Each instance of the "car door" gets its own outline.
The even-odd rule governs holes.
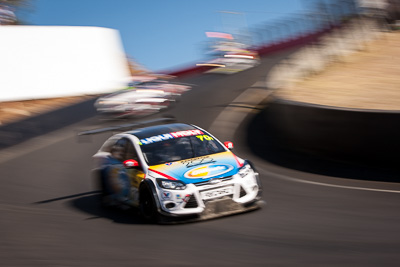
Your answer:
[[[139,166],[138,167],[128,168],[126,170],[131,182],[131,187],[135,189],[138,189],[141,182],[144,179],[145,175],[144,171],[139,159],[138,154],[135,148],[130,139],[124,137],[117,141],[116,145],[120,146],[124,148],[124,155],[123,160],[132,160],[132,159],[138,162]]]

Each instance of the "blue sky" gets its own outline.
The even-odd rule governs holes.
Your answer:
[[[202,50],[207,39],[205,33],[207,31],[229,31],[234,28],[251,28],[262,23],[288,17],[291,13],[298,13],[305,9],[308,1],[300,0],[188,0],[31,0],[32,7],[18,13],[19,18],[33,25],[97,26],[111,28],[119,30],[125,51],[130,56],[137,62],[153,72],[175,69],[197,61],[203,57]],[[232,11],[242,13],[236,15],[224,13],[220,11]]]

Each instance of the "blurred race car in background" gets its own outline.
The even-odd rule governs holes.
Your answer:
[[[152,114],[168,107],[175,99],[173,94],[161,90],[143,89],[126,89],[98,98],[94,104],[96,109],[100,114],[115,118],[121,118],[131,116],[140,116]]]
[[[162,90],[166,92],[170,93],[174,95],[179,96],[185,92],[191,89],[191,86],[187,84],[172,83],[162,79],[155,79],[153,80],[140,82],[135,84],[134,87],[138,89],[151,89]]]
[[[216,67],[206,72],[211,73],[222,73],[229,74],[234,73],[248,69],[256,66],[260,63],[259,58],[257,51],[252,50],[244,44],[236,42],[230,41],[222,41],[224,42],[219,42],[215,45],[212,46],[213,49],[207,53],[207,57],[211,59],[203,63],[195,64],[198,66],[212,66]]]
[[[110,191],[107,186],[108,174],[104,172],[103,162],[109,157],[112,149],[117,146],[122,150],[121,164],[128,174],[131,184],[130,199],[129,203],[133,206],[139,208],[142,215],[148,221],[168,222],[178,218],[207,219],[258,209],[261,204],[261,186],[258,173],[251,162],[240,158],[232,153],[233,146],[231,142],[222,143],[215,137],[203,129],[193,125],[181,123],[170,123],[136,129],[116,134],[109,138],[94,156],[95,168],[93,172],[102,192],[103,203],[109,200],[108,196]],[[80,134],[93,134],[103,132],[100,128],[99,130],[87,131]]]
[[[100,97],[94,104],[96,109],[100,114],[115,118],[121,118],[133,116],[141,116],[153,114],[169,107],[173,103],[179,100],[181,95],[186,91],[190,90],[191,86],[182,84],[172,83],[159,79],[147,80],[149,81],[137,82],[132,84],[132,88],[121,90],[111,94]]]

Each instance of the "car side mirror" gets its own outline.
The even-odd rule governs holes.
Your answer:
[[[229,149],[230,150],[232,150],[234,147],[233,143],[229,141],[225,141],[224,143],[225,147]]]
[[[131,159],[127,159],[129,160],[125,160],[123,163],[123,164],[125,167],[126,168],[130,168],[139,167],[139,165],[140,165],[138,161]]]

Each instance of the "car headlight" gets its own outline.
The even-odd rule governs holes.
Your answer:
[[[156,180],[159,186],[165,189],[179,190],[183,190],[186,188],[186,184],[184,182],[175,180],[171,180],[158,178]]]
[[[249,174],[253,171],[249,163],[245,163],[245,165],[241,168],[239,169],[238,174],[241,178],[243,178]]]

